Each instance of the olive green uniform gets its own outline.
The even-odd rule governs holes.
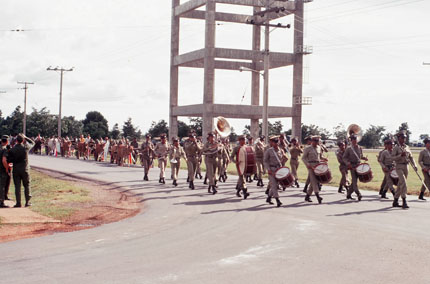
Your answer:
[[[196,141],[187,140],[184,144],[184,150],[187,158],[188,178],[189,181],[194,181],[197,169],[199,165],[199,156],[201,152],[202,148],[200,144]]]
[[[394,168],[394,163],[392,155],[392,151],[387,150],[389,149],[384,149],[380,154],[378,158],[378,162],[379,162],[383,170],[385,177],[385,183],[383,189],[383,194],[385,194],[388,190],[389,189],[394,192],[393,180],[392,180],[391,176],[391,172]]]
[[[169,151],[169,149],[170,147],[168,142],[165,143],[159,142],[155,147],[154,151],[155,155],[158,159],[158,165],[160,169],[160,179],[164,179],[165,177],[165,170],[167,163],[167,158]]]
[[[278,147],[277,151],[275,148],[271,147],[264,152],[264,160],[263,158],[265,168],[271,171],[273,175],[269,175],[269,197],[278,198],[279,198],[278,187],[278,182],[275,176],[275,172],[280,168],[283,166],[282,162],[285,158],[285,154],[282,149]]]
[[[148,175],[149,170],[152,165],[152,163],[154,156],[154,144],[150,141],[146,142],[146,141],[142,143],[141,148],[141,154],[140,152],[141,157],[141,161],[143,168],[144,166],[144,171],[145,175]]]
[[[6,168],[4,167],[3,162],[3,157],[7,159],[8,157],[8,151],[6,147],[0,146],[0,204],[4,204],[4,201],[6,197],[6,189],[8,185],[8,178],[10,182],[10,177]]]
[[[172,145],[169,151],[169,156],[171,168],[172,173],[171,174],[173,180],[176,181],[180,167],[181,158],[187,159],[184,150],[180,145],[178,146],[176,146]],[[172,160],[176,160],[176,163],[172,163]]]
[[[32,148],[34,146],[34,142],[29,138],[25,138],[27,143],[16,144],[9,152],[10,161],[13,163],[13,179],[15,187],[15,193],[17,206],[21,204],[21,182],[23,184],[26,203],[28,203],[31,198],[30,180],[28,158],[28,153]]]
[[[343,160],[346,165],[350,168],[351,176],[351,185],[348,190],[347,193],[347,197],[351,197],[352,193],[355,192],[359,198],[360,199],[362,195],[361,194],[358,188],[358,177],[357,173],[356,168],[360,163],[362,158],[363,158],[362,148],[358,145],[355,146],[351,145],[347,147],[343,156]]]
[[[308,169],[308,177],[310,181],[309,188],[308,186],[307,194],[309,197],[314,191],[316,195],[319,193],[319,186],[318,181],[314,172],[313,167],[314,167],[320,163],[322,155],[322,150],[320,146],[318,145],[315,147],[311,145],[304,149],[302,157],[302,160]]]
[[[259,180],[262,180],[264,173],[265,175],[264,159],[264,155],[265,147],[266,149],[265,143],[260,140],[259,139],[255,145],[255,156],[257,171],[257,175]]]
[[[295,179],[295,181],[298,181],[298,175],[297,173],[299,165],[299,158],[303,152],[303,151],[299,146],[293,145],[290,151],[291,160],[290,158],[290,160],[291,172]]]
[[[216,175],[217,161],[218,151],[213,149],[217,149],[218,145],[216,142],[211,143],[207,141],[204,145],[202,152],[205,157],[206,171],[206,175],[209,181],[209,186],[215,186]]]
[[[430,164],[430,151],[427,149],[425,149],[421,151],[419,155],[418,162],[421,167],[423,172],[425,185],[427,186],[427,189],[430,189],[430,178],[429,174]],[[424,193],[426,189],[424,185],[421,188],[421,192]]]
[[[238,171],[238,175],[239,177],[237,183],[237,189],[240,190],[246,190],[246,183],[245,176],[244,174],[239,172],[239,169]],[[238,146],[234,147],[232,152],[231,157],[232,162],[236,164],[238,163],[237,158],[238,153],[241,147],[243,147],[244,146],[236,145]]]
[[[345,151],[341,151],[339,148],[336,152],[336,156],[339,163],[339,170],[340,172],[342,177],[341,178],[339,186],[347,188],[349,183],[348,176],[348,167],[345,163],[343,159],[343,154],[344,156]]]
[[[407,189],[407,180],[409,167],[408,166],[408,158],[414,166],[416,166],[411,154],[410,148],[406,145],[401,146],[396,144],[392,152],[392,157],[396,165],[396,171],[399,177],[399,180],[396,192],[395,193],[395,198],[397,199],[402,196],[402,199],[406,199]],[[406,152],[406,156],[402,156],[402,152]]]

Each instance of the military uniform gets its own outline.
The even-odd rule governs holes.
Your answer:
[[[322,199],[319,195],[319,184],[315,174],[313,168],[321,162],[322,154],[322,148],[318,145],[314,146],[310,145],[305,148],[302,156],[302,160],[308,169],[308,176],[310,181],[305,200],[311,202],[310,197],[314,191],[320,204]]]
[[[202,148],[200,144],[196,141],[193,141],[189,139],[184,143],[184,150],[186,154],[187,158],[188,178],[189,183],[189,188],[194,189],[194,180],[198,166],[199,166],[199,156],[202,150]]]
[[[380,187],[380,190],[379,195],[381,195],[382,197],[383,193],[386,183],[386,177],[384,174],[384,177]],[[378,153],[377,158],[377,159],[380,164],[380,158],[382,154],[386,149],[386,148],[382,150]]]
[[[403,207],[408,208],[406,204],[407,184],[408,170],[409,172],[408,161],[409,158],[414,167],[416,166],[414,161],[412,157],[412,154],[409,147],[405,144],[401,145],[399,144],[394,147],[392,154],[392,157],[396,165],[396,171],[399,177],[399,180],[396,192],[395,193],[395,200],[393,204],[394,207],[399,207],[396,203],[401,196],[403,200]]]
[[[159,182],[164,184],[165,182],[165,170],[167,163],[167,159],[169,151],[169,143],[166,141],[165,143],[161,142],[157,143],[154,150],[155,156],[157,157],[158,161],[158,165],[160,169],[160,177]]]
[[[7,138],[6,137],[6,141],[0,148],[0,208],[4,207],[8,207],[4,204],[4,202],[7,197],[8,180],[10,183],[10,180],[9,169],[7,160],[8,158],[8,150],[6,147],[7,142]]]
[[[203,161],[203,154],[201,150],[199,153],[198,159],[198,163],[197,166],[196,173],[195,177],[197,178],[198,176],[201,180],[202,177],[201,172],[201,165]],[[203,148],[203,143],[199,140],[197,140],[197,143],[202,150]]]
[[[212,188],[212,193],[214,194],[217,192],[215,188],[216,188],[216,182],[215,184],[216,178],[217,157],[218,155],[218,143],[214,142],[212,143],[208,141],[204,145],[202,152],[205,157],[206,171],[206,175],[209,182],[208,193]]]
[[[34,141],[26,137],[23,138],[28,142],[26,143],[17,143],[9,152],[9,156],[10,160],[13,164],[13,179],[15,187],[16,207],[21,207],[21,182],[24,187],[25,198],[26,202],[26,206],[30,206],[31,193],[30,186],[30,180],[28,158],[28,153],[34,145]]]
[[[137,149],[139,149],[139,145],[137,141],[135,140],[133,140],[130,144],[131,147],[133,147],[133,151],[131,152],[133,159],[133,164],[136,164],[138,156]],[[130,162],[131,164],[131,161]]]
[[[299,158],[303,152],[303,150],[297,145],[293,145],[290,151],[290,157],[291,155],[290,163],[292,175],[294,176],[295,180],[295,184],[297,187],[298,189],[299,185],[298,180],[298,176]]]
[[[186,155],[182,146],[178,145],[178,146],[173,145],[170,147],[169,156],[171,168],[172,173],[173,185],[177,186],[177,178],[180,167],[181,158],[183,157],[186,161],[187,160]],[[172,160],[176,160],[176,163],[172,163]]]
[[[221,164],[220,175],[219,179],[221,180],[221,177],[225,183],[226,180],[227,178],[227,171],[228,165],[230,161],[230,154],[231,152],[230,147],[228,142],[224,143],[222,148],[223,148],[221,159]]]
[[[339,170],[342,176],[340,181],[339,186],[338,192],[341,193],[342,193],[342,187],[344,187],[347,191],[348,189],[349,182],[348,177],[348,167],[346,163],[344,162],[343,157],[345,151],[346,150],[342,151],[339,149],[338,149],[335,154],[336,154],[336,157],[339,163]]]
[[[356,146],[351,145],[347,147],[343,156],[343,160],[346,165],[350,168],[351,176],[351,186],[350,186],[348,191],[347,192],[347,197],[348,199],[352,199],[352,193],[354,192],[358,195],[358,200],[361,200],[362,196],[358,188],[358,176],[356,171],[356,167],[361,163],[361,159],[363,158],[362,148],[360,146],[356,145]]]
[[[263,176],[266,172],[265,173],[264,160],[264,152],[266,148],[266,146],[264,142],[259,139],[258,140],[255,145],[255,156],[257,171],[257,175],[258,181],[257,186],[264,186],[263,181]]]
[[[246,183],[244,174],[239,172],[239,170],[238,169],[238,174],[239,178],[238,179],[236,188],[238,197],[241,197],[240,192],[242,189],[244,199],[246,199],[249,195],[249,193],[247,191]],[[232,152],[231,157],[232,162],[236,164],[238,163],[237,158],[238,153],[241,147],[247,146],[245,145],[236,145],[238,146],[234,147]],[[245,138],[240,138],[243,139]]]
[[[144,142],[143,142],[141,146],[141,154],[140,152],[141,157],[140,157],[142,165],[144,169],[144,180],[148,181],[148,174],[153,162],[154,156],[154,144],[149,140]]]
[[[429,173],[430,167],[430,150],[426,148],[427,149],[422,150],[419,155],[418,162],[422,169],[424,178],[424,182],[426,186],[425,188],[424,184],[421,188],[419,199],[424,200],[424,194],[427,186],[427,189],[430,189],[430,177]]]
[[[385,178],[385,183],[384,187],[382,191],[381,197],[384,198],[386,197],[386,192],[387,192],[389,188],[394,194],[394,188],[393,181],[391,177],[391,172],[394,168],[394,163],[392,155],[392,151],[389,151],[388,149],[384,149],[386,150],[382,151],[378,158],[378,162],[379,162],[383,170]]]
[[[271,198],[275,198],[278,204],[278,208],[281,204],[279,200],[278,186],[278,181],[275,176],[275,172],[282,167],[282,160],[284,159],[285,153],[278,147],[274,147],[272,146],[265,151],[263,161],[266,169],[272,173],[269,176],[269,188],[268,197],[266,201],[267,202],[272,204]],[[271,137],[271,140],[276,139]]]

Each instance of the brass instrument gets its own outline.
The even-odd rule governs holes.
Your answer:
[[[223,117],[220,116],[216,118],[215,123],[215,129],[216,133],[218,133],[221,138],[225,138],[229,136],[231,133],[231,128],[229,122]]]
[[[357,143],[361,141],[363,136],[363,132],[361,127],[359,125],[355,124],[351,124],[347,129],[347,139],[348,141],[348,137],[352,135],[353,134],[357,136]]]

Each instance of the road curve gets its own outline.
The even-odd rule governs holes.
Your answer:
[[[105,182],[115,188],[121,188],[142,197],[145,208],[142,213],[132,218],[91,229],[5,243],[0,244],[0,283],[122,283],[343,283],[392,283],[396,282],[429,283],[430,272],[426,267],[429,258],[430,238],[430,202],[418,202],[415,196],[409,196],[410,210],[391,209],[391,200],[380,200],[375,192],[363,192],[364,197],[361,202],[346,201],[344,195],[339,194],[333,189],[324,189],[322,193],[325,202],[321,205],[304,203],[302,189],[289,189],[280,195],[284,206],[280,208],[265,204],[264,192],[253,184],[249,186],[251,195],[246,201],[235,197],[235,178],[231,177],[226,184],[221,184],[218,195],[209,195],[201,181],[196,181],[197,189],[193,191],[186,187],[185,172],[180,173],[179,187],[171,187],[170,180],[164,186],[158,184],[158,169],[151,169],[150,182],[142,182],[142,169],[118,167],[100,163],[35,156],[29,158],[32,165]]]

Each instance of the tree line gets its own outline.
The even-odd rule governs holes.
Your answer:
[[[100,112],[96,111],[89,111],[83,120],[78,120],[73,116],[66,116],[62,118],[62,136],[77,137],[83,134],[99,139],[107,136],[116,139],[123,138],[136,138],[140,139],[143,135],[142,131],[132,123],[132,118],[128,118],[123,124],[121,130],[117,122],[110,130],[108,126],[108,122]],[[31,113],[27,117],[27,136],[34,137],[39,134],[45,137],[51,137],[57,135],[57,123],[58,115],[52,114],[45,107],[38,110],[34,107]],[[310,135],[320,135],[322,140],[326,140],[331,139],[339,141],[344,141],[347,137],[347,132],[346,127],[342,124],[338,125],[331,131],[312,124],[308,125],[302,124],[302,139]],[[24,115],[20,106],[17,106],[13,112],[8,116],[4,118],[0,109],[0,135],[8,135],[22,132]],[[394,135],[396,133],[389,133],[384,126],[371,125],[370,127],[363,131],[363,137],[360,143],[363,147],[370,148],[376,148],[382,146],[385,139]],[[178,134],[179,138],[187,137],[190,131],[194,131],[197,136],[202,136],[203,123],[202,118],[189,118],[189,123],[178,120]],[[149,134],[153,137],[157,137],[164,133],[168,134],[169,130],[168,123],[163,119],[157,122],[152,121],[149,130],[144,134]],[[281,121],[269,122],[269,136],[283,134],[290,136],[292,133],[291,129],[284,131],[284,127]],[[398,131],[403,130],[407,131],[408,135],[408,140],[411,133],[407,121],[399,126]],[[238,135],[233,127],[230,136],[230,141],[236,141]],[[241,134],[250,135],[250,125],[246,125]],[[421,134],[420,139],[428,138],[429,134]],[[262,132],[262,125],[260,122],[260,136]]]

